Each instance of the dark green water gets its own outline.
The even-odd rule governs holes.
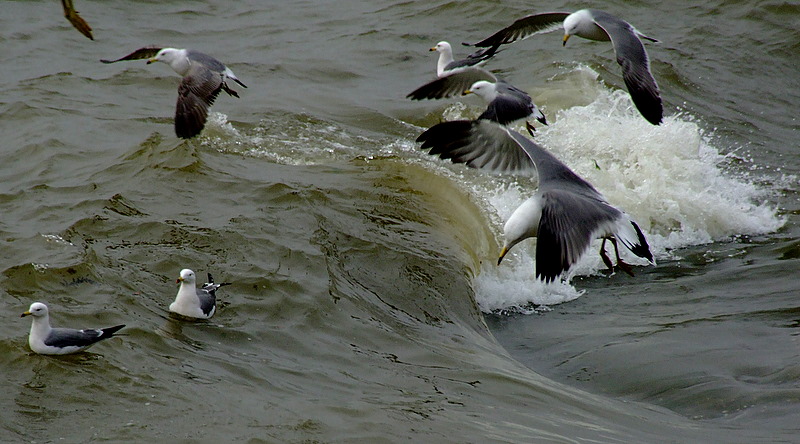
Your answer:
[[[532,242],[520,247],[499,267],[494,267],[503,221],[536,185],[529,179],[490,176],[433,160],[417,150],[414,139],[424,128],[444,119],[477,116],[482,104],[476,99],[418,103],[403,96],[434,76],[435,56],[426,50],[441,39],[456,43],[484,37],[526,13],[574,9],[576,5],[484,2],[137,2],[76,0],[79,12],[94,28],[96,41],[85,40],[63,19],[57,1],[0,1],[0,200],[3,253],[0,265],[0,385],[0,442],[174,441],[249,442],[798,442],[800,294],[799,76],[798,71],[800,6],[785,4],[603,2],[592,5],[621,16],[661,43],[646,46],[665,101],[666,124],[652,128],[631,109],[610,45],[574,39],[563,49],[558,32],[511,45],[488,66],[531,94],[551,122],[535,137],[635,218],[647,232],[659,265],[636,268],[636,277],[602,275],[594,252],[580,263],[570,285],[545,287],[533,280]],[[176,139],[171,126],[178,78],[166,65],[98,63],[148,44],[195,48],[220,58],[249,86],[239,98],[219,97],[203,136],[186,142]],[[29,321],[18,317],[35,300],[50,304],[53,325],[79,327],[127,324],[124,334],[79,355],[57,358],[33,355],[26,344]],[[234,283],[218,292],[222,304],[211,322],[178,322],[166,314],[181,267]]]

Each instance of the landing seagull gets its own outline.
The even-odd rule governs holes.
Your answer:
[[[504,244],[498,260],[498,265],[512,247],[528,237],[537,237],[535,276],[547,283],[555,280],[570,269],[587,250],[593,238],[603,238],[600,253],[602,260],[611,271],[617,268],[633,275],[631,266],[619,258],[618,242],[636,255],[655,263],[645,236],[637,224],[622,210],[612,205],[588,182],[576,174],[549,152],[519,133],[484,118],[473,121],[462,120],[439,123],[421,134],[417,140],[430,154],[475,168],[499,173],[538,174],[539,189],[515,210],[504,226]],[[615,247],[616,267],[606,253],[605,246],[607,240]]]
[[[509,125],[518,120],[525,119],[526,128],[532,136],[535,129],[527,120],[530,115],[541,123],[547,125],[546,117],[538,108],[527,93],[502,80],[496,82],[480,81],[473,84],[464,94],[475,94],[484,99],[488,104],[487,109],[477,118],[496,122],[502,125]]]
[[[644,35],[627,22],[603,11],[591,9],[583,9],[572,13],[559,12],[535,14],[524,17],[480,42],[472,44],[464,43],[469,46],[495,48],[536,34],[548,32],[563,27],[564,31],[563,44],[573,35],[596,41],[612,41],[617,61],[622,67],[624,81],[635,105],[644,118],[654,125],[660,124],[663,119],[663,107],[658,87],[650,69],[648,56],[640,38],[654,42],[658,41]]]
[[[112,337],[119,330],[126,326],[121,325],[100,329],[86,329],[52,328],[50,324],[48,307],[43,303],[35,301],[20,317],[33,316],[29,339],[29,345],[32,351],[38,354],[51,355],[65,355],[82,351],[102,340]]]
[[[104,63],[113,63],[121,61],[147,59],[147,64],[159,61],[166,63],[177,73],[183,77],[178,89],[178,96],[175,117],[175,132],[178,137],[186,139],[191,138],[199,134],[204,127],[207,119],[208,109],[214,102],[221,90],[232,96],[239,97],[237,92],[229,88],[227,80],[233,80],[241,86],[247,88],[234,74],[231,70],[218,60],[208,55],[194,50],[156,47],[143,47],[121,58],[114,60],[100,60]]]
[[[186,317],[205,319],[211,318],[215,314],[216,308],[216,297],[215,293],[217,289],[231,283],[225,283],[215,284],[212,275],[208,272],[208,283],[203,284],[202,288],[196,288],[196,277],[194,272],[189,269],[182,269],[177,280],[180,285],[175,301],[169,307],[169,311]]]
[[[438,99],[473,93],[484,99],[488,105],[486,111],[478,118],[485,118],[499,123],[503,125],[508,125],[518,120],[533,117],[543,124],[547,124],[545,117],[527,93],[505,81],[498,78],[490,72],[480,67],[467,67],[425,84],[406,96],[413,100]],[[534,128],[526,119],[526,126],[531,135]]]

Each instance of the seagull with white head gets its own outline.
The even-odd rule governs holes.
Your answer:
[[[186,139],[191,138],[199,134],[204,127],[207,119],[208,109],[214,102],[221,91],[238,98],[238,93],[229,87],[226,80],[231,80],[246,88],[230,69],[218,60],[208,55],[195,50],[185,49],[154,47],[143,47],[117,60],[100,60],[104,63],[113,63],[121,61],[147,59],[147,64],[158,62],[166,63],[178,74],[183,77],[178,89],[178,96],[175,114],[175,132],[178,137]]]
[[[208,273],[208,283],[203,284],[201,288],[196,288],[196,277],[193,271],[189,269],[182,269],[177,281],[180,285],[175,301],[169,307],[169,311],[185,317],[203,319],[211,318],[216,313],[216,290],[222,286],[229,285],[231,283],[225,283],[215,284],[210,273]]]
[[[525,119],[526,127],[532,136],[535,129],[526,118],[532,117],[547,126],[546,118],[527,93],[502,80],[496,82],[480,81],[473,84],[464,94],[474,94],[482,98],[488,104],[487,108],[478,118],[492,121],[504,125],[509,125],[519,120]]]
[[[562,41],[564,45],[572,35],[595,41],[611,41],[614,48],[617,63],[621,66],[623,79],[634,104],[644,118],[653,125],[659,125],[663,120],[663,107],[658,86],[650,70],[649,58],[641,39],[657,42],[658,41],[641,33],[629,23],[604,11],[592,9],[584,9],[573,12],[554,12],[533,14],[519,19],[510,25],[479,42],[465,45],[491,49],[539,34],[563,28],[564,32]]]
[[[113,327],[98,329],[88,329],[52,328],[49,321],[49,311],[46,304],[39,302],[34,302],[27,311],[23,312],[21,317],[32,316],[32,322],[29,337],[29,345],[32,351],[38,354],[51,355],[62,355],[76,353],[84,350],[102,340],[110,338],[126,325],[118,325]]]
[[[462,69],[480,65],[484,63],[490,58],[496,54],[497,50],[492,47],[474,52],[463,59],[456,61],[454,58],[451,44],[446,41],[441,41],[429,50],[439,52],[439,57],[437,63],[437,76],[440,78],[457,72]]]
[[[546,150],[521,134],[488,119],[443,121],[424,132],[417,139],[430,154],[475,168],[497,173],[509,173],[538,176],[539,188],[511,214],[504,227],[504,244],[498,260],[498,265],[511,248],[527,238],[537,237],[535,276],[547,283],[564,276],[588,249],[592,239],[601,238],[600,257],[611,272],[617,269],[633,275],[632,267],[620,258],[619,243],[635,255],[651,263],[655,263],[644,233],[633,219],[622,210],[609,203],[599,191]],[[606,252],[607,240],[615,247],[616,265],[611,261]]]

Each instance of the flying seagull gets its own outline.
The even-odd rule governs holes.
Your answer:
[[[424,85],[406,96],[412,100],[435,99],[446,98],[458,95],[474,94],[482,98],[487,104],[487,109],[477,118],[490,120],[503,125],[509,125],[514,122],[522,119],[526,119],[526,127],[531,135],[535,129],[527,120],[531,116],[543,124],[547,125],[546,118],[527,93],[481,68],[470,67],[459,72],[438,79]]]
[[[498,78],[490,72],[480,67],[467,67],[455,71],[431,81],[411,92],[406,97],[412,100],[441,99],[461,95],[475,83],[481,80],[494,83],[498,82]]]
[[[196,277],[194,272],[189,269],[182,269],[177,281],[180,285],[175,301],[169,307],[169,311],[186,317],[205,319],[211,318],[215,314],[216,308],[216,297],[215,293],[217,289],[231,283],[225,283],[215,284],[213,280],[212,275],[208,272],[208,283],[203,284],[202,288],[196,288]]]
[[[451,46],[447,41],[441,41],[430,51],[438,51],[440,55],[437,65],[437,74],[438,78],[418,88],[406,96],[412,100],[439,99],[474,93],[485,100],[488,105],[487,110],[479,117],[492,120],[504,125],[532,116],[542,123],[547,125],[545,117],[534,103],[528,94],[505,81],[497,78],[494,74],[478,66],[497,53],[497,45],[478,51],[459,61],[454,61]],[[526,127],[531,134],[535,129],[526,119]]]
[[[29,345],[32,351],[38,354],[51,355],[61,355],[70,354],[85,350],[99,341],[112,337],[119,330],[126,326],[120,325],[101,329],[85,329],[81,330],[65,328],[54,328],[50,327],[48,308],[44,303],[35,302],[20,317],[33,316],[29,339]]]
[[[654,263],[653,257],[645,237],[638,225],[622,210],[612,205],[588,182],[576,174],[549,152],[519,133],[484,118],[473,121],[461,120],[439,123],[421,134],[417,140],[430,154],[475,168],[498,173],[538,174],[539,189],[512,213],[504,227],[504,244],[498,260],[498,265],[512,247],[528,237],[537,237],[535,276],[547,283],[555,280],[570,269],[586,251],[594,238],[603,238],[600,254],[605,265],[612,271],[617,268],[633,275],[631,266],[619,258],[618,242],[634,254]],[[610,241],[615,248],[616,268],[606,252],[606,241]]]
[[[480,81],[474,83],[464,94],[475,94],[484,99],[488,104],[487,109],[477,118],[495,122],[506,126],[518,120],[525,119],[526,128],[532,136],[535,129],[527,119],[530,115],[542,124],[547,125],[546,117],[538,108],[527,93],[502,80],[496,82]]]
[[[655,39],[645,36],[627,22],[603,11],[591,9],[583,9],[572,13],[560,12],[534,14],[519,19],[507,27],[479,42],[465,45],[472,46],[494,48],[537,34],[551,31],[563,27],[564,31],[563,44],[573,35],[596,41],[612,41],[617,61],[622,68],[623,78],[633,102],[644,118],[654,125],[660,124],[663,119],[663,107],[658,87],[650,69],[648,56],[640,38],[657,43]]]
[[[245,88],[246,87],[234,74],[231,70],[218,60],[206,54],[190,49],[184,49],[153,47],[143,47],[121,58],[114,60],[100,60],[104,63],[113,63],[121,61],[147,59],[148,64],[159,61],[166,63],[177,73],[183,77],[178,89],[178,96],[175,117],[175,132],[178,137],[186,139],[191,138],[199,134],[204,127],[207,119],[208,109],[214,102],[221,90],[238,99],[238,93],[230,88],[226,82],[229,78]]]
[[[81,18],[75,8],[72,0],[61,0],[64,16],[73,26],[76,29],[89,39],[94,40],[92,33],[92,29],[82,17]]]

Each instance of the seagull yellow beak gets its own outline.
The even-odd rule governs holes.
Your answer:
[[[179,277],[176,281],[176,283],[180,283],[184,281],[185,280],[181,277]]]
[[[22,313],[20,317],[23,317],[28,316],[33,314],[29,311],[26,311]]]
[[[432,52],[433,51],[437,51],[437,47],[432,47],[428,50]]]
[[[501,251],[497,262],[497,265],[501,265],[500,264],[505,256],[508,252],[509,250],[507,246],[504,246]]]
[[[462,94],[462,96],[465,95],[471,94],[474,92],[472,91],[468,89],[469,90],[465,90]]]
[[[159,61],[155,58],[151,58],[147,60],[146,64],[150,64]]]
[[[570,37],[570,34],[565,34],[563,38],[562,46],[565,46],[567,42]]]

